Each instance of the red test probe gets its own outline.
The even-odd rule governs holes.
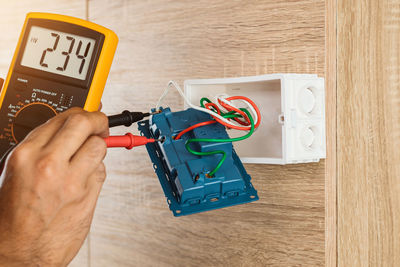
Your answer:
[[[148,143],[152,143],[158,141],[162,141],[159,139],[151,139],[147,138],[147,137],[134,135],[130,133],[120,136],[110,136],[104,139],[106,142],[108,148],[113,147],[124,147],[127,149],[131,149],[134,147],[145,145]]]
[[[143,136],[139,136],[129,133],[126,134],[121,136],[110,136],[105,139],[107,147],[124,147],[127,149],[132,149],[133,147],[145,145],[148,143],[152,143],[158,141],[162,141],[158,139],[149,139]],[[158,113],[158,112],[149,113],[137,112],[132,112],[125,110],[120,114],[108,116],[109,123],[109,127],[124,126],[128,127],[134,123],[139,121],[151,115]]]

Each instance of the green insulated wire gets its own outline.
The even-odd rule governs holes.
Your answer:
[[[204,97],[202,98],[201,98],[200,102],[200,106],[204,108],[205,108],[204,101],[208,103],[212,103],[212,101],[205,97]],[[225,113],[221,111],[220,110],[221,114],[220,115],[226,118],[228,118],[224,116],[227,115],[235,114],[236,112],[234,111],[232,111]],[[215,113],[216,112],[218,111],[216,110],[215,109],[215,108],[211,106],[211,107]],[[237,116],[234,117],[242,117],[238,114],[235,115],[239,115]]]
[[[208,103],[212,103],[213,102],[206,97],[202,97],[204,98],[201,98],[200,103],[201,107],[205,108],[204,104],[203,103],[204,101]]]
[[[190,147],[190,143],[197,142],[218,142],[216,143],[232,142],[241,141],[248,138],[249,137],[254,133],[254,122],[252,117],[250,113],[247,109],[241,108],[239,109],[246,113],[249,119],[251,124],[251,128],[249,132],[245,135],[240,137],[224,139],[204,139],[206,138],[200,139],[201,138],[188,139],[185,144],[186,149],[191,153],[198,156],[205,156],[217,154],[222,154],[222,157],[217,165],[208,175],[211,177],[219,170],[226,158],[226,154],[224,151],[220,150],[213,151],[207,152],[202,152],[196,151],[191,148]],[[238,114],[233,114],[230,112],[223,115],[227,118],[240,117],[242,116]],[[211,102],[211,101],[206,98],[202,98],[201,102],[200,100],[202,106],[203,99],[205,99]]]

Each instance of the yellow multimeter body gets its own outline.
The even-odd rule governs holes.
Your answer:
[[[118,37],[113,31],[91,22],[68,16],[45,13],[28,13],[26,18],[0,97],[0,156],[4,154],[9,148],[22,140],[32,129],[45,122],[51,117],[72,107],[80,107],[88,111],[94,111],[98,110],[107,78],[118,42]]]

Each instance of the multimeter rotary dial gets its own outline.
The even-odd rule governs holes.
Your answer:
[[[11,131],[13,139],[17,143],[21,141],[25,138],[28,133],[38,126],[44,123],[57,114],[57,112],[49,105],[44,103],[38,102],[34,102],[29,104],[22,107],[15,115],[15,117],[11,126]]]

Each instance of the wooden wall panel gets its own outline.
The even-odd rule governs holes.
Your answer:
[[[325,171],[325,260],[325,266],[332,267],[337,266],[337,159],[337,146],[336,142],[337,136],[336,128],[337,120],[336,116],[337,104],[337,85],[336,80],[337,58],[337,0],[327,0],[325,8],[326,12],[325,21],[326,28],[325,45],[325,53],[326,57],[325,62],[326,103],[326,145],[327,149]]]
[[[400,137],[400,3],[396,0],[372,1],[354,1],[338,0],[338,59],[337,74],[338,90],[337,101],[338,129],[337,133],[338,191],[338,266],[399,266],[400,261]]]
[[[194,266],[199,265],[222,266],[278,266],[309,265],[320,266],[324,264],[324,195],[325,163],[321,163],[286,166],[260,165],[246,165],[260,196],[259,202],[174,219],[168,208],[163,193],[144,148],[138,148],[131,151],[111,149],[106,158],[108,177],[100,197],[91,233],[91,265],[96,266]],[[117,1],[97,0],[89,2],[89,19],[112,29],[119,35],[120,42],[103,98],[103,111],[110,114],[126,109],[137,110],[147,110],[154,106],[169,79],[173,79],[182,84],[184,79],[199,78],[228,77],[269,73],[288,72],[318,73],[323,76],[325,68],[325,2],[321,0],[286,1],[282,0],[250,1]],[[166,104],[177,110],[184,104],[175,91],[166,98]],[[112,133],[122,133],[128,130],[135,131],[135,126],[128,129],[113,129]]]
[[[0,1],[0,37],[0,77],[5,78],[7,74],[22,27],[27,13],[30,12],[49,12],[69,15],[85,19],[86,17],[86,4],[85,0],[59,0],[55,1],[37,0],[20,0],[16,1]],[[89,248],[86,242],[77,256],[70,266],[87,266],[89,257],[88,250]]]

